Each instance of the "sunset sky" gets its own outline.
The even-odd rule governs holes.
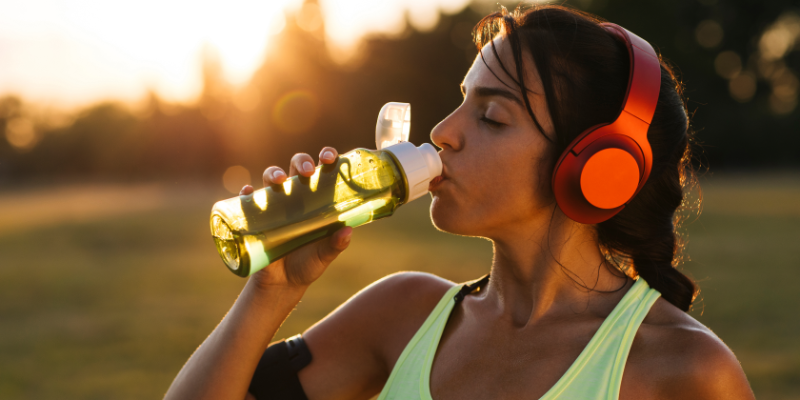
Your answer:
[[[229,0],[225,2],[202,0],[0,0],[0,95],[17,94],[26,100],[58,108],[71,108],[106,99],[117,99],[131,102],[140,101],[150,89],[169,101],[191,101],[200,91],[200,67],[203,54],[217,54],[222,61],[225,78],[233,85],[244,85],[263,59],[272,37],[280,32],[285,22],[284,14],[299,10],[303,0]],[[409,14],[412,24],[422,29],[435,26],[439,11],[455,12],[467,5],[467,0],[319,0],[319,8],[323,14],[329,45],[340,54],[351,52],[360,38],[369,33],[393,33],[401,29],[405,12]]]

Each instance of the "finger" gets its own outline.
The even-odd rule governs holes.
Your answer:
[[[338,156],[338,153],[336,149],[332,147],[324,147],[321,151],[319,157],[319,164],[330,164],[335,162]]]
[[[290,169],[290,176],[293,176],[299,174],[306,177],[309,177],[314,174],[315,170],[313,159],[311,156],[305,153],[297,153],[292,157]]]
[[[279,167],[273,166],[266,169],[263,174],[262,177],[265,187],[273,184],[280,184],[286,181],[287,177],[286,173]]]
[[[353,228],[349,227],[345,227],[335,232],[329,239],[318,242],[318,245],[317,249],[319,258],[322,263],[327,266],[343,251],[349,246]]]
[[[239,194],[240,195],[249,195],[253,193],[254,192],[254,188],[253,187],[249,185],[245,185],[241,190]]]

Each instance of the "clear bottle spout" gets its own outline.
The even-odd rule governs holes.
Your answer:
[[[376,146],[377,150],[381,150],[386,147],[402,142],[407,142],[410,134],[410,124],[411,112],[409,103],[390,102],[385,104],[380,111],[376,126]]]

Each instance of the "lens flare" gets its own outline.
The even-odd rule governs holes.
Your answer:
[[[250,174],[248,170],[242,166],[232,166],[227,169],[223,175],[223,185],[225,189],[234,194],[238,194],[244,185],[250,184],[251,180]]]
[[[273,109],[272,115],[275,126],[282,132],[295,134],[305,132],[314,125],[318,118],[319,110],[317,97],[309,91],[305,90],[296,90],[283,95],[276,103]]]

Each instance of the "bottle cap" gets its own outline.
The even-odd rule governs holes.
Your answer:
[[[442,163],[438,153],[432,145],[425,143],[417,147],[413,144],[409,142],[401,142],[382,149],[394,155],[398,162],[406,178],[407,186],[405,204],[427,193],[430,181],[442,173]]]
[[[376,145],[378,150],[386,150],[393,154],[398,161],[408,184],[406,192],[406,203],[418,198],[427,193],[430,181],[435,177],[442,174],[442,163],[438,153],[432,145],[426,143],[418,147],[408,142],[410,130],[410,103],[389,102],[385,104],[380,111],[376,127]]]
[[[376,147],[379,151],[386,147],[402,142],[408,141],[410,130],[410,103],[389,102],[385,104],[380,111],[376,127]]]

